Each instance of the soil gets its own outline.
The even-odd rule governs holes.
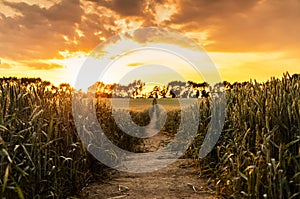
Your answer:
[[[100,179],[93,182],[83,189],[81,193],[81,198],[88,199],[99,199],[103,198],[108,199],[117,199],[121,198],[128,199],[140,199],[145,198],[149,199],[176,198],[215,198],[210,191],[204,191],[205,179],[199,177],[199,163],[197,160],[185,159],[173,159],[171,164],[160,169],[154,171],[143,173],[124,172],[112,169],[108,169],[109,179],[104,180]],[[164,132],[164,133],[161,132],[151,137],[145,139],[142,149],[149,156],[143,156],[146,158],[133,158],[129,157],[125,165],[132,167],[142,167],[138,162],[142,162],[144,167],[150,167],[154,165],[165,164],[165,161],[168,161],[170,157],[153,157],[151,152],[154,152],[164,147],[164,146],[173,139],[168,133]],[[158,129],[153,124],[148,126],[146,132],[151,134]],[[157,121],[157,119],[154,115],[151,120]],[[163,156],[167,156],[164,152]]]

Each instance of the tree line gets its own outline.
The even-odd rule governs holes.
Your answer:
[[[87,93],[94,93],[96,98],[139,98],[206,98],[215,93],[225,90],[231,89],[234,87],[241,87],[246,85],[249,83],[248,81],[231,83],[227,81],[224,81],[214,85],[210,85],[206,82],[199,83],[191,81],[184,82],[182,81],[172,81],[162,87],[158,86],[154,86],[152,90],[147,92],[145,90],[146,83],[141,80],[135,80],[126,85],[121,84],[117,83],[110,84],[106,84],[102,82],[97,82],[92,85],[88,88]],[[50,81],[44,81],[40,78],[33,78],[25,77],[21,78],[13,77],[2,77],[0,80],[1,83],[17,82],[22,85],[26,86],[34,84],[40,84],[48,88],[44,90],[55,92],[62,91],[74,91],[71,85],[67,83],[62,83],[58,86],[54,86]],[[300,79],[300,74],[294,74],[291,76],[288,77],[292,80]]]

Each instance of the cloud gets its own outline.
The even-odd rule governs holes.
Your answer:
[[[176,5],[178,12],[174,14],[168,22],[171,27],[183,32],[201,32],[206,31],[209,33],[206,39],[212,41],[209,45],[206,45],[206,49],[210,51],[242,52],[257,51],[278,51],[291,49],[295,49],[299,50],[300,38],[299,32],[300,30],[300,2],[296,0],[283,1],[275,0],[246,1],[232,0],[225,1],[217,0],[212,1],[204,0],[195,1],[191,0],[182,0]]]
[[[144,28],[145,27],[161,25],[164,25],[164,23],[169,17],[169,16],[173,11],[174,0],[88,0],[88,2],[93,2],[95,6],[104,8],[108,9],[113,12],[113,16],[117,17],[117,18],[125,20],[127,25],[133,22],[137,22],[138,21],[142,23]],[[139,27],[137,26],[131,28],[131,29],[136,29]],[[124,31],[124,26],[123,29]]]
[[[111,1],[94,1],[96,2],[100,5],[104,6],[110,9],[123,16],[139,16],[143,14],[147,1],[148,0],[113,0]]]
[[[0,68],[3,69],[10,69],[11,67],[12,66],[6,63],[0,63]]]
[[[83,10],[80,6],[80,1],[78,0],[73,0],[71,1],[67,0],[63,0],[62,2],[51,7],[45,13],[46,18],[50,21],[54,22],[61,21],[65,23],[76,23],[80,22],[82,14],[83,14]]]
[[[101,42],[115,33],[112,27],[115,27],[113,16],[108,16],[104,13],[108,10],[104,8],[96,8],[95,12],[88,13],[84,6],[85,1],[81,2],[78,0],[63,0],[47,8],[37,4],[29,4],[22,2],[13,2],[3,1],[2,4],[14,10],[19,15],[9,16],[0,13],[0,25],[1,29],[0,34],[0,56],[4,58],[16,61],[18,60],[55,59],[63,58],[58,52],[68,50],[71,52],[82,51],[88,52],[93,49]],[[38,64],[32,68],[39,66],[42,68],[56,68],[52,65],[46,66],[43,64]]]
[[[13,59],[29,59],[27,58],[36,59],[45,59],[54,57],[59,55],[57,53],[59,49],[63,49],[67,47],[67,45],[63,37],[64,35],[68,35],[70,38],[75,37],[75,22],[80,22],[80,5],[78,0],[71,1],[65,0],[60,3],[54,5],[48,9],[39,7],[38,5],[29,5],[25,3],[16,3],[4,1],[4,4],[12,8],[22,14],[14,17],[7,17],[1,14],[0,23],[1,28],[0,37],[1,44],[0,49],[0,53],[2,57]],[[63,18],[59,19],[56,15]],[[72,13],[74,14],[67,14]]]
[[[126,65],[132,67],[139,66],[143,65],[144,64],[140,62],[136,62],[134,63],[130,63]]]
[[[177,23],[184,23],[197,22],[199,25],[208,21],[213,21],[221,19],[235,14],[244,12],[246,10],[250,9],[259,1],[255,0],[242,1],[236,0],[229,0],[225,1],[221,0],[200,0],[196,1],[192,0],[180,0],[177,6],[178,10],[177,14],[174,14],[172,18],[172,22]]]
[[[153,25],[152,21],[155,20],[154,13],[149,7],[161,4],[163,0],[158,1],[142,0],[115,0],[111,1],[63,0],[49,6],[45,7],[40,4],[30,4],[23,2],[15,2],[3,1],[2,4],[18,13],[17,15],[9,16],[0,13],[0,25],[1,29],[0,36],[0,55],[5,58],[12,60],[45,59],[62,58],[58,51],[68,50],[71,52],[82,51],[89,52],[104,40],[124,30],[129,30],[134,29],[142,24]]]
[[[224,19],[224,24],[220,26],[220,30],[217,31],[211,36],[215,38],[216,43],[211,46],[213,48],[217,48],[222,51],[278,51],[295,50],[299,51],[300,39],[299,30],[300,32],[300,14],[299,10],[300,6],[300,2],[295,0],[288,1],[272,1],[272,3],[268,1],[256,5],[256,7],[240,16],[235,18],[231,17],[227,23]]]
[[[54,63],[44,61],[34,60],[28,60],[24,61],[21,61],[19,62],[25,66],[29,66],[27,67],[37,70],[47,70],[52,69],[65,68],[62,65]]]

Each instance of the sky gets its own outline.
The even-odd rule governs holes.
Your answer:
[[[274,76],[281,77],[283,73],[287,71],[291,74],[300,72],[300,0],[249,0],[245,1],[237,0],[100,0],[0,0],[0,76],[39,77],[57,84],[64,82],[74,84],[81,67],[86,59],[96,46],[106,42],[115,35],[145,27],[155,27],[175,31],[191,39],[203,48],[217,68],[222,79],[230,82],[254,80],[265,81]],[[148,59],[151,54],[139,55],[120,59],[116,62],[129,68],[144,66],[154,64]],[[193,73],[182,65],[177,73],[192,79]],[[106,78],[106,82],[113,81],[114,77],[122,78],[119,70],[114,70]],[[173,47],[187,50],[185,46],[175,42]],[[169,66],[181,63],[175,59],[170,58]],[[163,66],[161,74],[167,76],[166,70]],[[162,40],[156,42],[170,44],[170,41]],[[160,60],[166,60],[168,56],[162,56]],[[144,73],[151,74],[148,68]],[[114,47],[108,53],[115,52]],[[148,57],[141,61],[141,57]],[[142,70],[136,70],[142,74]],[[132,72],[133,76],[138,72]],[[125,46],[129,44],[122,42]]]

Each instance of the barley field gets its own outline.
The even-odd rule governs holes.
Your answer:
[[[202,176],[209,179],[207,184],[200,189],[213,191],[220,198],[300,198],[300,76],[290,76],[287,72],[281,79],[273,78],[263,84],[253,81],[234,85],[225,91],[227,102],[225,124],[220,138],[214,149],[205,157],[199,160],[201,164],[199,170]],[[75,126],[72,113],[72,105],[73,89],[67,86],[61,87],[49,87],[48,83],[42,81],[26,84],[17,79],[3,79],[0,86],[0,198],[66,198],[72,196],[79,196],[80,192],[94,176],[106,176],[105,167],[91,156],[79,138]],[[120,130],[116,124],[112,115],[111,102],[107,99],[101,99],[97,101],[97,115],[102,128],[109,139],[118,146],[130,151],[138,151],[138,147],[144,140],[129,136]],[[185,157],[198,159],[198,153],[210,123],[212,101],[210,97],[198,99],[198,104],[200,115],[200,121],[196,137],[194,141],[186,152]],[[177,133],[180,121],[181,113],[177,99],[161,99],[157,102],[162,105],[167,113],[166,122],[162,130],[173,136]],[[131,117],[136,124],[145,125],[150,121],[148,109],[151,107],[152,99],[128,99]],[[87,110],[83,93],[82,98],[78,99],[83,111]],[[116,99],[119,109],[124,107],[124,99]]]

